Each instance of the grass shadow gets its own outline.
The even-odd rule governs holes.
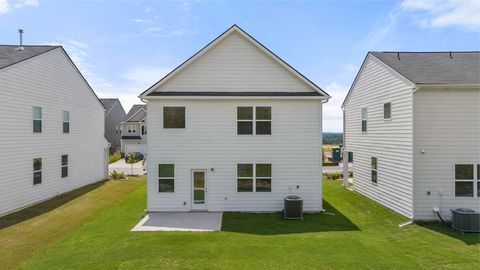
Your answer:
[[[323,200],[323,206],[327,213],[304,213],[304,220],[285,220],[282,213],[252,213],[230,212],[225,212],[223,216],[222,225],[222,231],[242,233],[262,235],[273,235],[316,232],[343,231],[359,231],[360,229],[344,215],[327,202]]]
[[[46,213],[55,209],[69,202],[82,195],[100,187],[105,184],[105,181],[100,181],[68,192],[52,198],[43,202],[33,205],[13,213],[7,215],[0,218],[0,229],[3,229],[30,219]]]
[[[417,225],[422,227],[450,237],[454,238],[463,242],[468,245],[479,245],[480,243],[480,233],[466,233],[460,232],[455,230],[443,223],[439,222],[416,222]]]

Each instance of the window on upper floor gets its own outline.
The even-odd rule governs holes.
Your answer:
[[[70,117],[69,116],[69,111],[63,111],[63,133],[69,133],[69,127],[70,129],[69,121]]]
[[[127,132],[130,133],[136,133],[136,126],[134,125],[128,125],[127,128]]]
[[[271,107],[257,106],[259,107],[237,107],[237,135],[271,135],[271,126],[272,122],[271,113]]]
[[[478,184],[479,180],[477,175],[477,181],[474,180],[474,164],[455,164],[455,197],[474,197],[475,186],[477,186],[477,198],[478,196]],[[478,175],[478,165],[477,167],[477,173]]]
[[[384,119],[386,120],[391,119],[391,103],[385,103],[384,106]]]
[[[146,135],[147,133],[147,126],[143,125],[142,125],[141,129],[141,133],[142,135]]]
[[[33,161],[33,185],[41,184],[42,182],[42,158],[34,158]]]
[[[40,107],[34,106],[33,109],[33,132],[36,133],[41,133],[42,131],[42,108]]]
[[[184,129],[185,127],[185,107],[163,107],[163,128],[166,129]]]
[[[375,157],[371,157],[371,180],[373,183],[377,183],[378,178],[377,165],[377,158]]]
[[[368,113],[367,108],[362,108],[361,111],[361,128],[362,132],[366,132],[367,130],[367,123]]]

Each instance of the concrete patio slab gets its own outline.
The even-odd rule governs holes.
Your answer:
[[[154,213],[150,213],[139,222],[131,231],[217,231],[221,230],[221,227],[223,212],[156,212]]]

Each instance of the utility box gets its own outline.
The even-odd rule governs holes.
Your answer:
[[[340,162],[341,160],[341,148],[337,147],[333,147],[331,152],[332,154],[332,162]]]
[[[287,219],[299,219],[303,220],[303,199],[300,197],[296,195],[289,195],[284,198],[284,218]]]

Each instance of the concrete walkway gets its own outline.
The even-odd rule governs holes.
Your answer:
[[[126,163],[124,159],[121,159],[117,161],[110,164],[109,165],[109,174],[114,170],[116,171],[123,172],[128,175],[132,174],[132,169],[131,164]],[[138,162],[133,164],[133,174],[136,175],[143,175],[146,173],[145,172],[142,167],[142,162],[140,161]]]
[[[152,212],[142,219],[131,231],[217,231],[221,230],[221,227],[223,212]]]

